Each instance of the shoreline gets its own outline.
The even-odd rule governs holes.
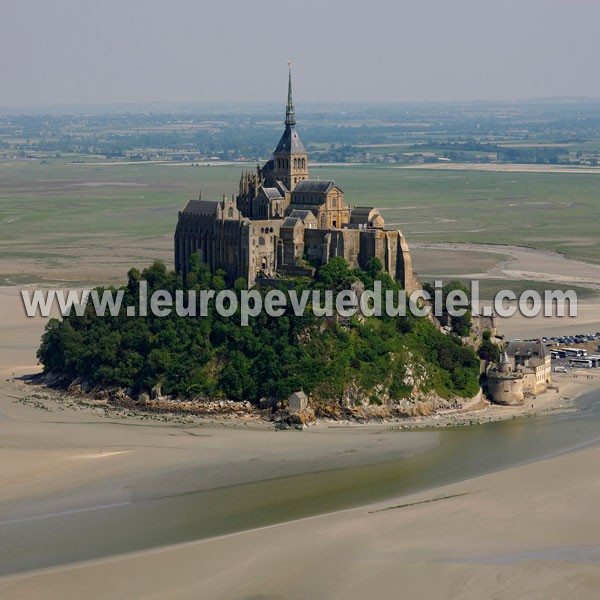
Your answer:
[[[442,409],[432,415],[414,416],[366,417],[361,415],[353,419],[318,418],[307,426],[289,425],[288,429],[319,429],[364,428],[373,427],[407,431],[424,428],[444,428],[450,426],[467,426],[518,418],[526,418],[550,412],[570,409],[578,396],[595,389],[600,389],[600,376],[583,370],[574,369],[568,373],[553,373],[553,384],[551,388],[517,406],[494,404],[480,395],[465,401],[466,408],[452,409]],[[106,418],[146,420],[161,423],[218,427],[235,427],[241,425],[252,429],[273,430],[278,422],[260,415],[260,410],[254,407],[250,410],[232,409],[222,414],[210,413],[216,401],[209,403],[206,414],[190,411],[170,411],[166,409],[146,410],[136,406],[115,404],[86,395],[48,386],[40,382],[18,378],[14,380],[15,389],[32,392],[23,397],[23,403],[36,406],[41,410],[53,411],[49,405],[54,404],[60,410],[71,408],[95,415],[103,414]]]
[[[365,597],[365,570],[346,571],[347,560],[370,561],[374,570],[367,577],[371,589],[378,589],[380,597],[391,598],[401,584],[416,597],[423,593],[423,571],[438,582],[428,583],[426,597],[481,598],[501,576],[507,590],[497,598],[511,598],[519,589],[523,598],[548,596],[523,594],[523,584],[535,582],[535,590],[556,591],[548,573],[556,572],[563,577],[574,571],[569,556],[591,554],[575,572],[586,580],[597,572],[594,545],[600,525],[584,517],[595,513],[595,498],[582,492],[597,482],[581,478],[576,465],[594,465],[600,457],[600,444],[572,449],[509,468],[358,506],[196,540],[12,574],[0,578],[0,592],[6,600],[36,597],[43,589],[47,598],[76,599],[93,588],[92,599],[106,600],[120,594],[129,598],[193,598],[227,592],[229,597],[253,597],[262,590],[275,598],[336,597],[330,575],[344,576],[344,598],[357,599]],[[283,550],[298,557],[312,549],[318,555],[310,560],[311,577],[294,579],[293,561],[280,562],[274,572],[271,566]],[[571,508],[566,512],[553,502],[540,505],[531,513],[527,498],[555,493]],[[389,570],[386,560],[371,561],[374,549],[397,556],[396,569]],[[562,521],[568,521],[579,516],[571,542],[564,542]],[[596,589],[578,580],[579,598],[595,598]],[[448,593],[448,580],[457,583],[467,578],[471,587]],[[540,526],[550,515],[560,524],[541,533]],[[525,512],[513,509],[513,499],[523,501]],[[573,399],[599,386],[582,386]],[[505,518],[521,524],[522,531],[507,526]],[[314,549],[314,536],[320,536],[322,542]],[[554,541],[556,534],[563,535],[559,547]],[[408,529],[416,531],[412,536],[400,535]],[[258,557],[248,552],[261,547]],[[582,505],[583,515],[572,507]],[[416,541],[427,539],[428,548]],[[572,576],[567,588],[572,593]],[[230,568],[237,565],[233,578]],[[528,519],[520,522],[520,513]],[[439,531],[448,532],[439,539]]]
[[[506,577],[507,598],[520,594],[532,580],[543,590],[554,573],[573,577],[573,566],[504,567],[473,565],[469,560],[456,566],[449,557],[481,556],[597,543],[600,528],[596,526],[596,480],[581,473],[594,473],[600,450],[594,447],[464,480],[362,506],[181,545],[151,548],[140,555],[118,554],[85,564],[69,563],[45,572],[26,572],[0,578],[0,594],[3,598],[90,598],[100,600],[117,597],[137,598],[258,597],[297,599],[315,597],[362,599],[377,589],[380,597],[396,598],[398,589],[413,597],[483,598],[498,577]],[[151,498],[162,490],[177,494],[298,473],[313,473],[319,469],[375,464],[436,449],[443,428],[532,416],[530,407],[488,407],[477,412],[448,414],[405,421],[408,430],[397,431],[396,423],[366,424],[322,423],[303,432],[279,432],[243,425],[231,427],[208,424],[156,423],[136,417],[109,419],[74,406],[50,412],[14,398],[31,392],[16,377],[36,371],[33,356],[44,322],[8,310],[4,319],[5,347],[0,347],[0,433],[3,443],[0,471],[0,507],[5,520]],[[579,395],[600,386],[600,380],[552,374],[561,391],[537,396],[534,415],[569,409]],[[593,565],[576,571],[581,578],[594,578]]]
[[[448,496],[437,494],[432,499],[409,502],[413,498],[427,495],[463,484],[470,484],[506,471],[510,471],[548,461],[576,452],[583,452],[590,449],[587,444],[581,448],[570,448],[551,455],[534,459],[523,464],[493,470],[487,473],[424,489],[417,492],[381,499],[361,505],[308,516],[199,539],[165,546],[161,546],[62,565],[2,576],[0,574],[0,592],[3,580],[26,578],[32,576],[50,574],[56,572],[96,566],[124,560],[142,558],[212,543],[282,527],[293,526],[307,522],[341,516],[359,511],[366,511],[371,514],[459,497],[464,494]],[[600,380],[597,385],[582,389],[574,396],[568,400],[573,404],[582,396],[595,390],[600,390]],[[506,418],[533,417],[547,411],[555,411],[559,409],[548,406],[543,412],[533,412]],[[348,425],[353,428],[379,428],[384,424],[370,423]],[[565,411],[576,409],[572,405],[559,408]],[[407,502],[397,506],[391,504],[405,499]],[[344,429],[345,425],[333,426],[329,429]],[[591,447],[600,446],[600,437]],[[437,447],[433,445],[422,451],[427,452]],[[403,458],[415,455],[409,452]],[[428,424],[423,424],[423,428],[431,426]],[[497,421],[505,419],[493,419]],[[493,421],[482,421],[481,423]]]
[[[522,406],[512,407],[495,405],[485,402],[480,406],[471,410],[457,409],[442,410],[431,416],[406,417],[363,423],[352,421],[321,419],[317,425],[311,425],[309,429],[334,429],[360,427],[415,429],[430,428],[435,429],[454,425],[458,426],[510,419],[517,417],[527,417],[545,412],[563,409],[571,403],[573,395],[600,385],[600,381],[583,379],[583,375],[576,379],[569,375],[553,373],[554,383],[559,385],[560,393],[550,390]],[[7,323],[2,324],[7,346],[0,348],[0,377],[17,377],[39,372],[40,367],[33,364],[33,357],[46,321],[39,317],[27,319],[19,303],[19,297],[14,288],[0,288],[0,307],[7,316]],[[142,411],[134,416],[145,422],[155,420],[190,425],[226,426],[237,421],[244,428],[257,428],[272,429],[273,425],[266,421],[257,421],[244,418],[226,420],[208,417],[184,417],[176,414],[168,415]],[[121,421],[124,414],[135,412],[129,407],[114,410]],[[536,323],[523,321],[520,336],[527,334],[527,327],[534,328]],[[91,408],[92,414],[103,412],[99,407]],[[33,385],[28,395],[37,395]],[[69,404],[75,402],[64,394]],[[589,306],[596,312],[596,303]]]

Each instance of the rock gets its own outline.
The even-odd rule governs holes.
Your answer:
[[[286,420],[291,424],[303,426],[313,422],[316,420],[315,413],[312,408],[308,407],[300,411],[290,414]]]
[[[139,407],[146,408],[150,400],[150,396],[146,393],[143,393],[139,394],[138,399],[136,403]]]
[[[71,393],[80,394],[82,393],[82,378],[78,377],[68,386],[67,391]]]

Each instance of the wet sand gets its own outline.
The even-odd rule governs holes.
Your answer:
[[[600,479],[596,474],[600,448],[593,448],[383,503],[197,542],[0,578],[0,598],[261,598],[488,598],[597,598],[600,583],[597,547],[600,524],[597,515]],[[278,432],[237,427],[187,426],[152,423],[138,419],[106,419],[104,415],[49,403],[51,413],[23,400],[32,393],[13,377],[36,371],[35,352],[44,321],[23,316],[15,288],[1,288],[0,293],[0,522],[153,497],[161,493],[182,493],[277,476],[382,461],[428,450],[437,444],[436,432],[386,432],[372,427],[320,427],[303,432]],[[579,392],[597,386],[596,380],[559,378],[560,394],[539,396],[539,410],[555,408]],[[490,408],[478,413],[486,418],[495,413],[512,416],[514,409]]]
[[[83,597],[98,599],[129,598],[345,598],[465,598],[469,599],[596,598],[600,584],[600,520],[596,517],[600,483],[597,471],[600,449],[596,446],[546,460],[367,506],[200,541],[0,578],[0,595],[3,599],[44,598],[77,599]]]
[[[107,419],[103,410],[78,406],[75,402],[52,399],[61,396],[21,382],[18,377],[39,371],[35,355],[45,320],[27,318],[21,310],[17,288],[0,288],[0,489],[0,521],[164,495],[176,494],[319,470],[391,460],[435,447],[438,435],[428,432],[418,432],[400,436],[382,431],[345,428],[332,429],[325,425],[302,432],[279,432],[270,427],[240,422],[221,424],[205,419],[171,423],[117,414]]]
[[[472,279],[504,279],[508,281],[521,280],[532,280],[547,283],[582,286],[597,290],[600,289],[600,265],[579,261],[555,252],[497,244],[453,243],[441,243],[422,242],[411,244],[412,252],[417,255],[424,251],[432,252],[436,251],[450,262],[454,252],[459,262],[459,267],[469,266],[469,260],[459,261],[464,254],[479,255],[479,261],[474,260],[472,265],[477,265],[487,256],[497,261],[484,271],[467,273],[465,269],[452,273],[450,265],[446,265],[445,279],[457,278]]]
[[[293,599],[316,598],[340,599],[387,598],[535,599],[560,598],[597,598],[600,587],[600,566],[598,559],[600,520],[596,517],[600,480],[596,474],[600,447],[582,451],[380,504],[185,545],[56,569],[46,572],[0,579],[0,593],[3,599],[44,598],[76,599],[81,598],[238,598]]]
[[[444,257],[445,270],[442,280],[460,279],[483,280],[487,279],[506,280],[506,289],[511,289],[511,281],[537,281],[546,283],[549,290],[554,290],[556,285],[585,287],[597,292],[600,288],[600,266],[571,259],[558,253],[511,246],[465,243],[417,243],[411,245],[414,254],[418,256],[420,252],[425,252],[429,259],[437,254]],[[532,317],[526,317],[516,312],[514,316],[499,319],[499,332],[509,339],[559,336],[583,333],[594,333],[600,331],[600,296],[577,301],[577,317],[570,317],[566,307],[566,317],[547,317],[543,314]],[[469,264],[476,265],[486,263],[486,257],[491,257],[498,262],[483,272],[467,272]],[[479,259],[460,263],[461,270],[453,272],[451,264],[454,253],[458,259],[470,253]]]

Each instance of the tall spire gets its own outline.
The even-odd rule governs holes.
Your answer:
[[[292,93],[291,63],[292,61],[288,60],[289,77],[288,84],[288,100],[286,108],[286,117],[285,122],[286,126],[295,126],[296,122]]]

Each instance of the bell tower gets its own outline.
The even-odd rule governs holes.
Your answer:
[[[296,122],[292,91],[291,64],[288,60],[289,77],[288,84],[288,99],[286,109],[285,130],[273,154],[274,164],[274,169],[273,173],[274,179],[283,182],[287,189],[292,192],[298,181],[308,178],[308,166],[307,153],[295,129]]]

